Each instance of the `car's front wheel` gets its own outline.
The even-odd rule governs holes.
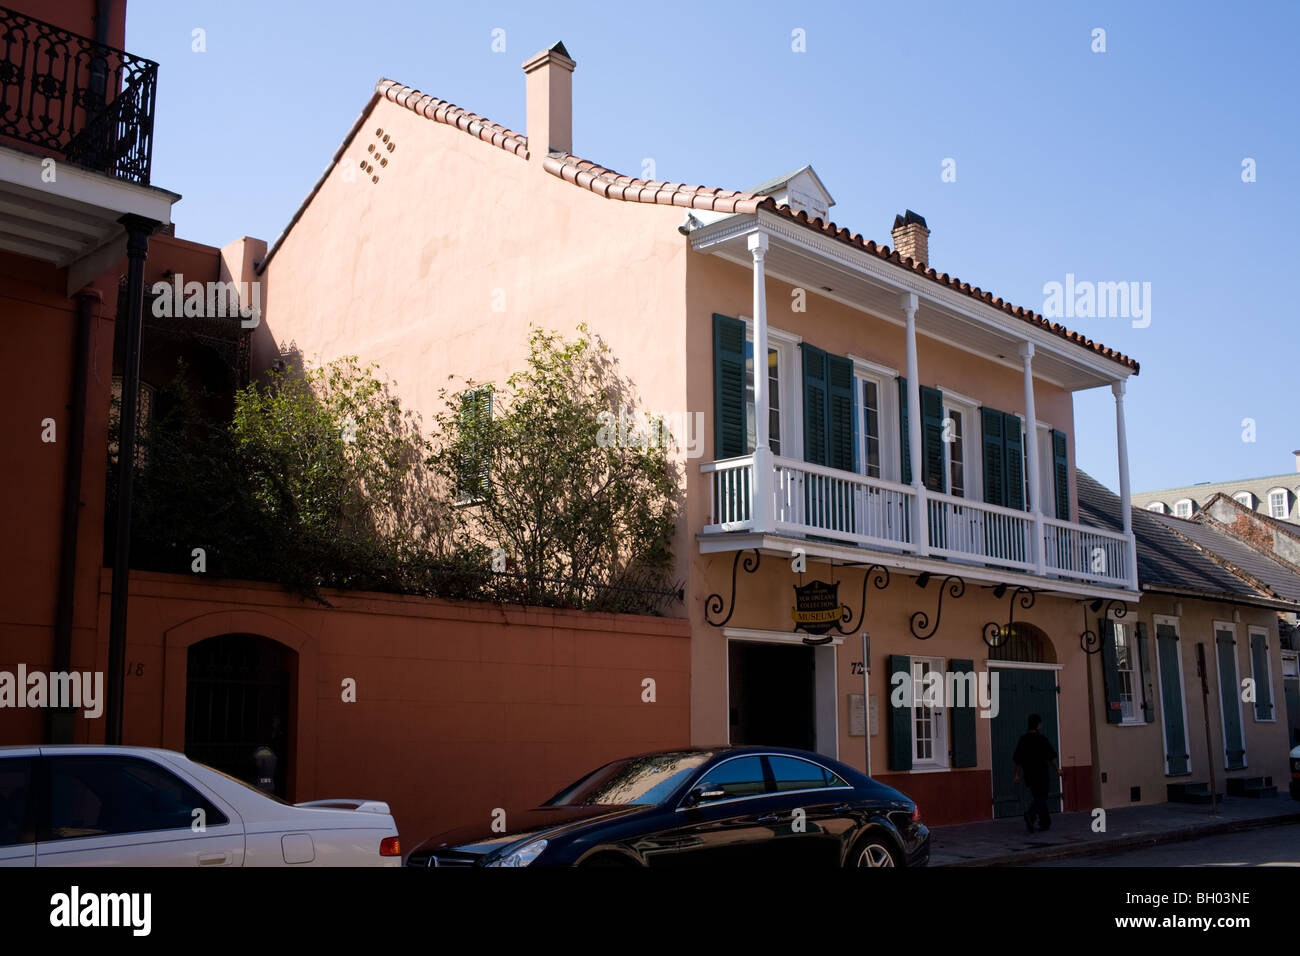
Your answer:
[[[877,868],[898,866],[897,855],[885,836],[879,833],[868,833],[854,846],[847,864],[855,868]]]

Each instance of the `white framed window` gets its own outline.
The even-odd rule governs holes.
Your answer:
[[[1162,502],[1156,501],[1151,503],[1147,506],[1147,510],[1160,514],[1164,514],[1168,513],[1167,506]]]
[[[1143,690],[1141,686],[1139,652],[1135,642],[1135,632],[1131,624],[1113,620],[1116,669],[1118,675],[1122,718],[1121,724],[1145,724],[1145,717],[1143,711]]]
[[[948,769],[948,714],[943,705],[945,662],[943,658],[912,657],[910,661],[913,693],[912,720],[913,769]],[[925,680],[927,674],[933,671],[940,675],[940,682],[935,686]]]
[[[797,346],[801,338],[768,326],[768,417],[769,447],[774,455],[802,458],[802,429],[801,425],[802,403],[798,385],[800,378],[796,370]],[[746,447],[751,450],[755,447],[756,428],[754,416],[753,349],[753,325],[751,320],[741,316],[746,325],[745,357]]]
[[[1191,518],[1193,511],[1193,502],[1189,499],[1181,499],[1175,503],[1173,512],[1175,516],[1182,518]]]
[[[1255,505],[1253,493],[1247,492],[1238,492],[1232,496],[1234,500],[1245,507],[1253,509]]]
[[[866,476],[892,481],[900,480],[898,389],[896,382],[896,371],[858,357],[849,355],[854,364],[854,413],[855,459],[858,471]]]
[[[1284,488],[1271,489],[1268,495],[1268,513],[1271,517],[1284,520],[1288,517],[1289,511],[1288,493]]]
[[[944,402],[943,434],[946,441],[945,445],[948,493],[956,497],[982,500],[982,459],[979,446],[980,432],[977,403],[961,395],[941,389]]]

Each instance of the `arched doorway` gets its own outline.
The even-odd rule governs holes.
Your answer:
[[[1028,809],[1032,798],[1023,783],[1014,783],[1015,764],[1012,757],[1020,737],[1026,732],[1029,714],[1038,714],[1043,722],[1039,730],[1059,753],[1060,747],[1058,703],[1057,657],[1051,640],[1041,628],[1026,622],[1015,622],[1011,635],[989,653],[989,667],[998,677],[998,697],[997,714],[990,719],[994,816],[1000,818],[1021,815]],[[1048,796],[1048,806],[1054,812],[1060,812],[1062,795],[1060,778],[1054,778]]]
[[[292,685],[297,655],[291,648],[265,637],[242,633],[217,636],[193,644],[188,647],[184,751],[188,756],[252,784],[257,776],[253,753],[260,747],[268,747],[275,753],[274,794],[286,797],[290,758]]]

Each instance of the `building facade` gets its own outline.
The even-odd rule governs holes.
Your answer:
[[[1135,506],[1178,517],[1191,518],[1217,495],[1226,496],[1244,507],[1272,518],[1293,523],[1300,523],[1300,452],[1295,452],[1297,468],[1293,473],[1247,478],[1233,481],[1205,482],[1190,486],[1133,493],[1132,500]]]
[[[788,744],[837,756],[918,798],[933,823],[1020,813],[1027,796],[1013,787],[1010,753],[1030,711],[1041,711],[1064,759],[1058,806],[1084,808],[1092,798],[1087,651],[1080,643],[1085,604],[1137,599],[1135,556],[1126,507],[1118,530],[1081,524],[1075,482],[1073,392],[1105,386],[1116,396],[1116,459],[1127,482],[1123,394],[1137,362],[929,265],[927,222],[911,210],[897,217],[891,250],[824,219],[834,200],[808,166],[747,193],[624,177],[573,154],[572,59],[560,44],[525,62],[527,136],[393,81],[381,80],[329,167],[263,263],[267,321],[254,337],[254,363],[268,366],[288,350],[319,361],[357,353],[393,378],[405,403],[431,417],[449,376],[498,383],[524,364],[529,326],[569,332],[581,320],[608,345],[647,408],[699,426],[679,442],[685,475],[675,547],[690,631],[690,742]],[[999,685],[1002,711],[948,694],[894,693],[909,675]]]

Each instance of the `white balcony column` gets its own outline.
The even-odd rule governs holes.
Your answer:
[[[922,416],[920,402],[919,380],[915,317],[918,306],[918,297],[913,293],[905,293],[901,298],[901,304],[906,316],[906,347],[909,463],[915,503],[913,543],[919,555],[928,555],[928,509],[926,489],[923,482],[922,467]]]
[[[755,429],[755,447],[753,455],[753,483],[752,528],[759,533],[773,531],[773,498],[774,462],[769,443],[769,396],[767,355],[768,349],[765,278],[765,256],[769,243],[767,233],[755,232],[748,236],[748,247],[753,260],[753,382]]]
[[[1044,574],[1043,499],[1044,490],[1041,486],[1041,474],[1032,362],[1035,350],[1032,342],[1027,341],[1020,344],[1020,354],[1023,362],[1026,447],[1029,474],[1027,483],[1029,507],[1033,520],[1032,558],[1034,562],[1036,573],[1040,575]]]
[[[1119,480],[1123,531],[1128,540],[1129,584],[1135,590],[1138,586],[1136,564],[1136,551],[1135,540],[1132,529],[1132,515],[1126,426],[1123,400],[1126,389],[1126,380],[1118,380],[1111,385],[1116,404],[1116,426]]]

